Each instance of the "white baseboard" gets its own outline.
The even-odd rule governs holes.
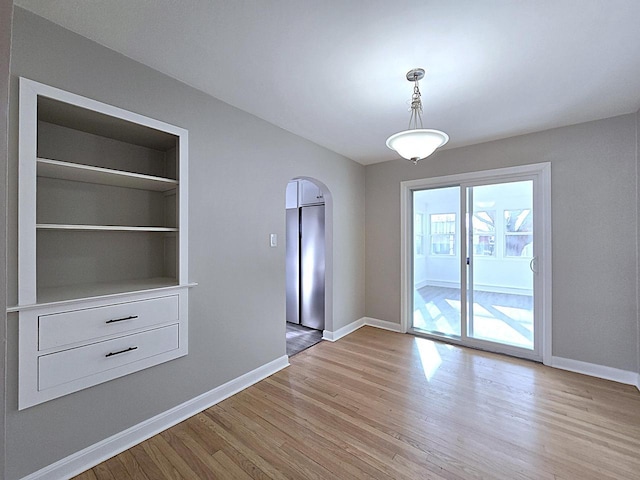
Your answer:
[[[334,332],[326,330],[323,331],[323,339],[333,342],[355,331],[365,325],[392,331],[402,333],[402,329],[400,324],[395,323],[368,317],[364,317],[341,328]]]
[[[420,283],[413,288],[422,288],[427,286],[440,287],[456,289],[460,289],[460,282],[444,281],[432,279],[426,279],[419,282]]]
[[[355,331],[360,328],[365,324],[363,319],[359,319],[335,331],[323,330],[323,340],[327,340],[332,342],[336,341],[345,336]]]
[[[370,326],[378,328],[392,331],[400,333],[404,333],[400,324],[392,322],[377,319],[369,317],[363,317],[364,324]]]
[[[419,289],[425,287],[429,285],[429,282],[426,280],[419,280],[421,281],[416,281],[414,285],[414,289]]]
[[[106,439],[71,455],[23,478],[22,480],[41,480],[68,479],[118,454],[208,408],[273,374],[289,365],[288,356],[285,355],[277,359],[236,378],[214,389]]]
[[[614,368],[585,362],[554,356],[551,363],[552,367],[600,378],[630,385],[635,385],[640,389],[639,381],[640,379],[638,373]]]

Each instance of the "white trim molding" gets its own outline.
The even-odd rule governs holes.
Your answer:
[[[61,480],[71,478],[169,428],[183,421],[289,366],[288,356],[284,355],[228,382],[160,414],[58,461],[21,479],[23,480]]]
[[[363,317],[335,331],[323,330],[323,340],[334,342],[347,335],[357,330],[365,325]]]
[[[391,331],[399,333],[407,333],[402,331],[402,326],[398,323],[391,322],[377,319],[369,317],[363,317],[364,325],[370,326]]]
[[[326,330],[323,331],[323,340],[334,342],[346,336],[364,326],[370,326],[400,333],[404,333],[400,324],[368,317],[363,317],[341,328],[334,332]]]
[[[640,385],[638,385],[640,379],[638,374],[634,372],[600,365],[561,357],[553,356],[552,361],[550,366],[556,368],[586,375],[616,382],[635,386],[640,389]]]

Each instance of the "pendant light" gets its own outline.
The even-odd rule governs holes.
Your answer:
[[[417,68],[409,71],[406,76],[407,80],[414,83],[414,86],[410,109],[411,113],[408,130],[402,131],[390,136],[386,142],[387,147],[395,151],[404,158],[411,161],[416,165],[418,161],[431,155],[435,150],[448,142],[449,138],[447,134],[438,130],[423,128],[422,117],[422,108],[421,95],[418,82],[425,76],[425,70],[421,68]]]

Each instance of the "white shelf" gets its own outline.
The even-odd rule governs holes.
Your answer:
[[[178,286],[178,282],[175,278],[165,277],[152,278],[129,280],[122,280],[115,282],[73,285],[49,288],[39,288],[37,292],[37,304],[39,305],[70,300],[92,298],[124,293],[150,290],[155,289]]]
[[[48,159],[37,158],[37,176],[42,177],[105,185],[137,189],[156,191],[166,191],[174,189],[178,186],[178,181],[171,179],[109,169],[105,168]]]
[[[137,296],[151,294],[155,295],[174,291],[183,287],[192,288],[198,285],[197,283],[178,284],[176,279],[171,277],[159,277],[153,278],[121,281],[115,282],[43,288],[37,289],[37,303],[22,305],[12,305],[7,307],[6,312],[24,312],[50,306],[76,305],[86,300],[93,301],[101,299],[112,301],[126,299],[130,296]]]
[[[36,230],[62,230],[85,231],[118,231],[141,232],[177,232],[178,228],[166,227],[147,227],[125,226],[93,225],[61,224],[36,224]]]

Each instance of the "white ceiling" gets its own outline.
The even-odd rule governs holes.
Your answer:
[[[406,71],[417,66],[427,69],[427,76],[420,84],[423,96],[425,128],[437,128],[450,134],[449,148],[633,112],[640,108],[640,0],[265,0],[54,0],[15,0],[15,4],[309,140],[366,165],[400,157],[385,147],[386,137],[407,127],[412,86],[405,78]]]

